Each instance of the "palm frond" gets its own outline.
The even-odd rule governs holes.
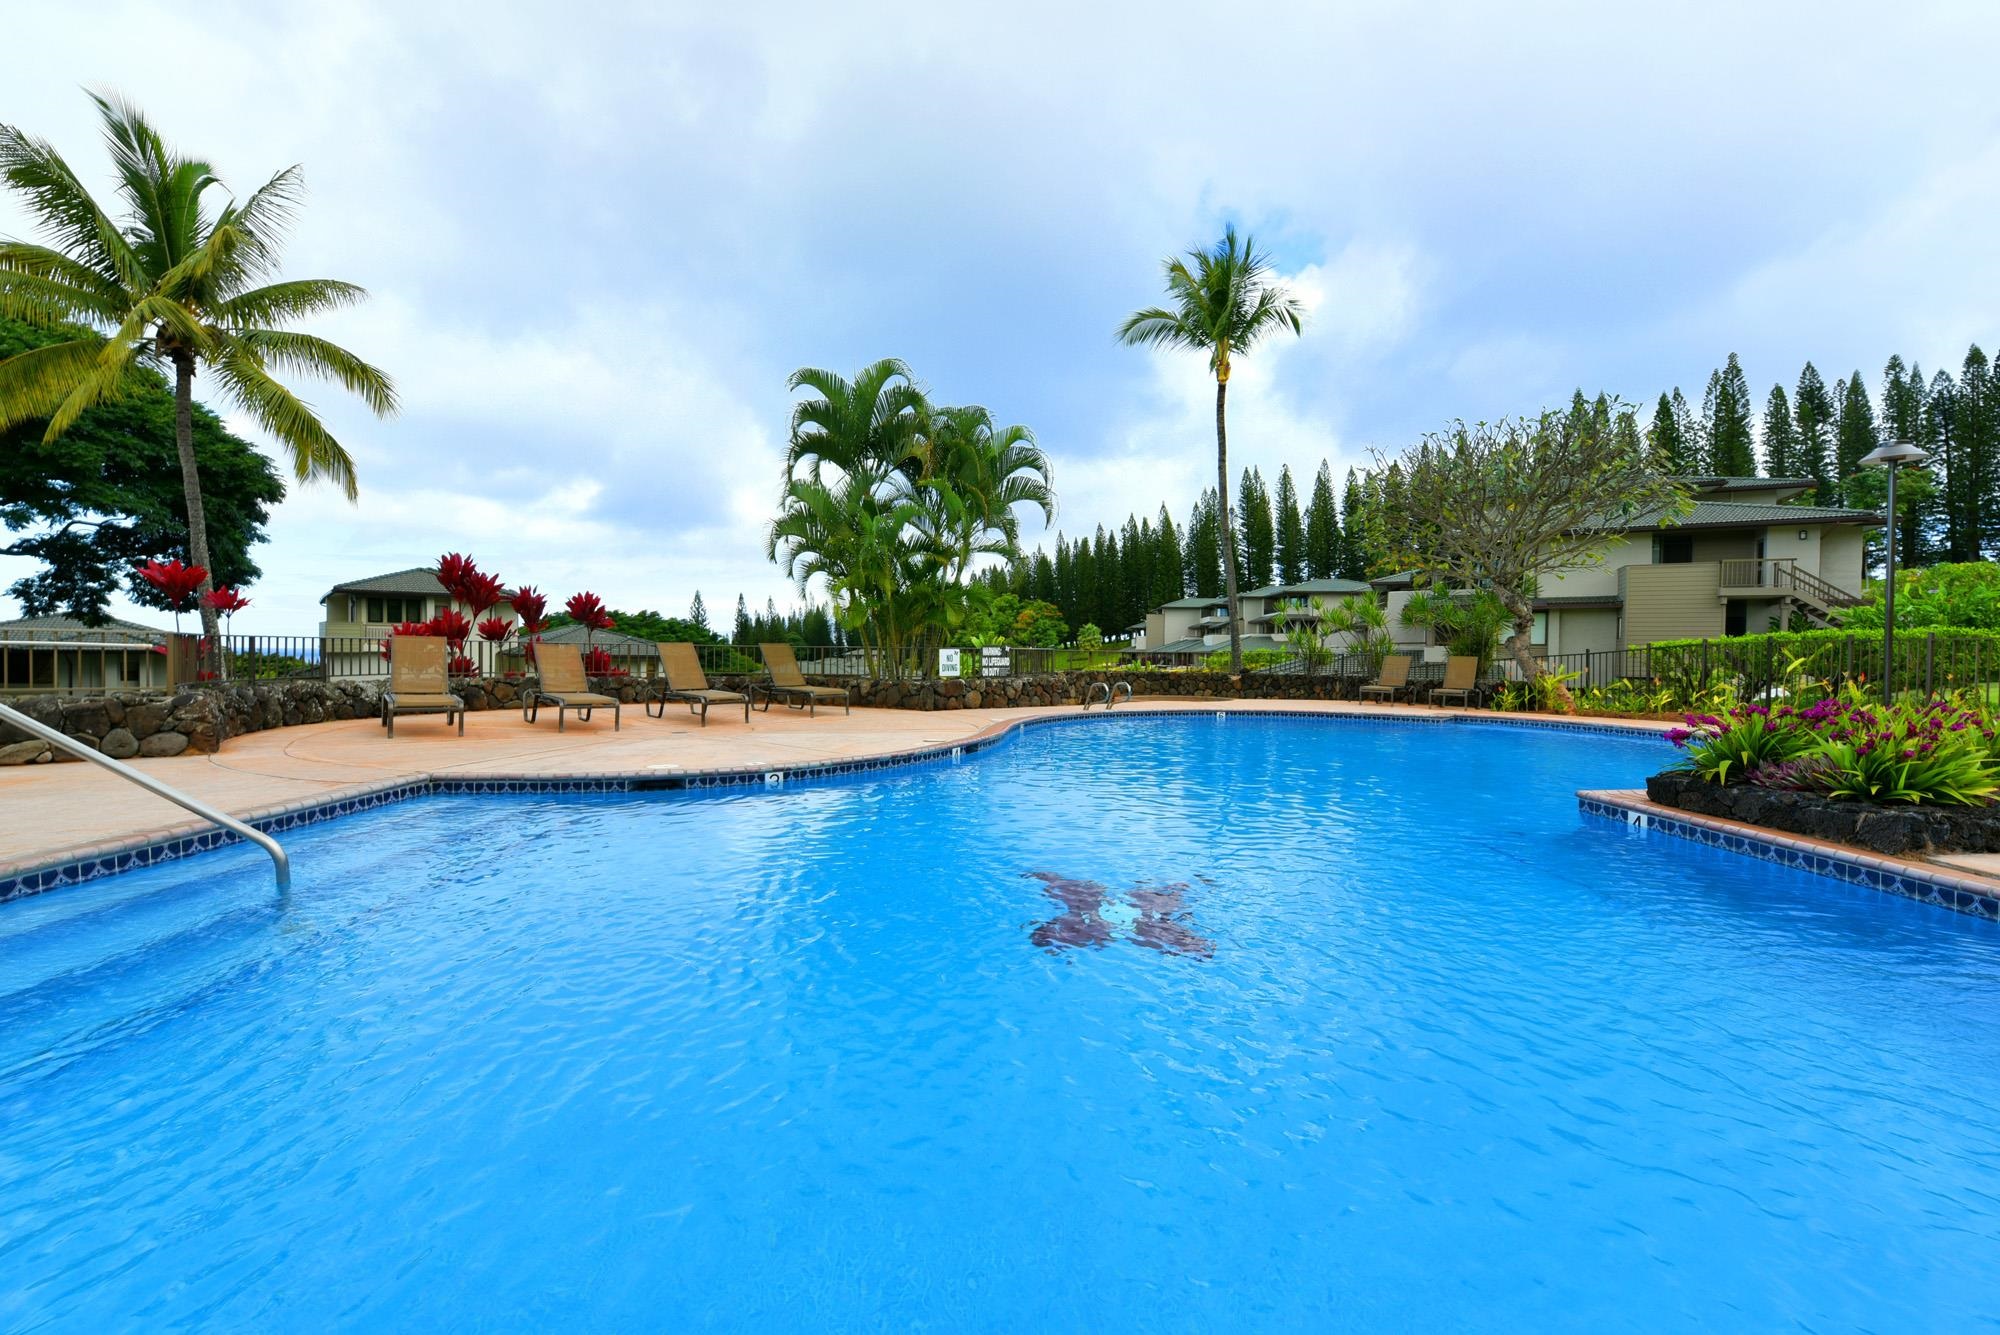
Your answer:
[[[113,322],[130,296],[116,281],[84,263],[49,247],[26,242],[0,242],[0,274],[21,276],[59,285],[69,291],[68,302],[80,317],[92,317],[105,322]]]
[[[236,403],[288,450],[298,480],[326,479],[340,486],[349,500],[358,495],[353,459],[329,432],[310,407],[268,374],[256,355],[237,340],[224,343],[211,363],[217,376]]]
[[[135,354],[134,345],[114,337],[94,342],[85,341],[89,358],[87,363],[65,369],[72,373],[68,390],[50,413],[44,439],[49,442],[57,441],[89,409],[116,398],[125,390]]]
[[[103,340],[82,338],[26,350],[0,361],[0,431],[53,416],[78,385],[94,373]]]
[[[392,416],[399,408],[394,384],[384,371],[367,363],[350,352],[318,336],[292,331],[256,329],[242,331],[235,336],[238,343],[267,367],[290,373],[309,375],[337,384],[357,396],[378,416]]]
[[[144,269],[123,233],[116,227],[51,144],[27,135],[11,125],[0,125],[0,178],[23,198],[29,213],[54,239],[54,248],[101,273],[107,279],[134,291],[147,285]]]
[[[292,321],[355,305],[367,297],[366,290],[358,285],[330,279],[300,279],[274,283],[240,292],[216,304],[211,311],[211,319],[229,328],[277,327]]]

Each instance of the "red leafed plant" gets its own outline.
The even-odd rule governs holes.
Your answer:
[[[504,585],[498,577],[480,572],[475,572],[465,580],[461,596],[461,600],[475,618],[483,617],[494,608],[506,601]]]
[[[538,634],[546,628],[547,597],[530,586],[524,586],[513,594],[510,604],[520,620],[521,630],[526,637]]]
[[[476,629],[481,639],[489,643],[499,643],[507,637],[510,627],[506,620],[496,615],[479,621]]]
[[[163,562],[156,559],[137,569],[137,573],[142,580],[158,593],[176,615],[176,633],[179,633],[179,615],[193,606],[196,593],[208,574],[206,568],[199,566],[186,566],[178,558]]]
[[[249,606],[252,601],[233,588],[225,586],[214,590],[202,597],[203,604],[224,616],[231,616]]]
[[[572,595],[565,604],[565,610],[572,619],[590,631],[613,629],[614,621],[600,598],[592,592],[585,591]]]
[[[583,662],[587,676],[619,676],[628,675],[627,670],[614,668],[612,657],[608,650],[598,647],[593,647],[583,655]]]
[[[472,659],[462,654],[455,654],[449,659],[448,674],[455,676],[470,676],[476,673],[476,665]]]
[[[438,559],[437,578],[449,596],[456,601],[469,602],[466,591],[469,581],[481,576],[472,557],[456,553],[448,553]]]
[[[468,618],[454,608],[443,608],[426,624],[432,628],[430,633],[442,636],[456,650],[463,646],[472,633],[472,625]]]

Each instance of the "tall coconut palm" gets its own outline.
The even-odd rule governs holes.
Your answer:
[[[1140,309],[1119,326],[1118,336],[1123,343],[1205,351],[1216,382],[1215,415],[1219,504],[1230,631],[1231,675],[1242,673],[1242,655],[1238,615],[1238,561],[1228,486],[1226,399],[1233,358],[1247,353],[1265,336],[1287,328],[1296,335],[1302,330],[1304,307],[1272,278],[1268,257],[1256,250],[1250,237],[1239,240],[1232,224],[1215,247],[1164,261],[1169,306]]]
[[[396,392],[387,374],[327,340],[284,326],[362,300],[364,289],[331,279],[276,280],[279,244],[302,195],[299,168],[283,169],[246,197],[210,208],[211,192],[227,192],[209,164],[174,153],[140,112],[114,99],[96,96],[124,210],[120,219],[107,214],[52,145],[0,124],[0,178],[18,194],[49,243],[0,242],[0,314],[75,331],[75,337],[0,360],[0,429],[47,418],[45,439],[56,440],[89,408],[121,393],[136,362],[171,370],[177,400],[176,433],[186,500],[190,562],[211,568],[192,430],[192,389],[199,370],[212,375],[227,397],[287,450],[299,481],[325,479],[356,495],[354,462],[309,406],[273,377],[273,371],[316,376],[349,390],[381,417],[396,411]],[[216,614],[203,600],[204,631],[216,635]]]

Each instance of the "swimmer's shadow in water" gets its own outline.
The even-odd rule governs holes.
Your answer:
[[[1115,940],[1121,928],[1134,943],[1167,954],[1207,959],[1215,953],[1213,943],[1193,930],[1188,921],[1190,912],[1183,898],[1190,888],[1183,882],[1154,887],[1143,883],[1119,898],[1099,883],[1036,870],[1025,875],[1042,883],[1043,891],[1063,909],[1061,913],[1036,925],[1031,932],[1031,943],[1052,953],[1079,948],[1101,949]]]

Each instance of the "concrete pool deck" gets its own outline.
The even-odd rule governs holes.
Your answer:
[[[679,706],[657,720],[631,705],[617,733],[601,710],[588,724],[575,719],[559,734],[551,714],[531,726],[514,710],[470,713],[461,738],[433,716],[402,719],[392,741],[373,718],[276,729],[231,739],[218,754],[133,761],[145,773],[243,820],[259,820],[427,780],[632,778],[649,780],[723,772],[786,770],[915,754],[1004,732],[1021,721],[1081,714],[1077,706],[965,711],[835,710],[812,716],[780,707],[750,717],[715,709],[706,728]],[[170,840],[213,827],[97,766],[79,762],[0,768],[0,880]],[[1440,721],[1453,718],[1659,733],[1662,723],[1342,702],[1142,699],[1119,709],[1152,712],[1304,713]],[[2000,882],[2000,857],[1950,859],[1953,873]]]

